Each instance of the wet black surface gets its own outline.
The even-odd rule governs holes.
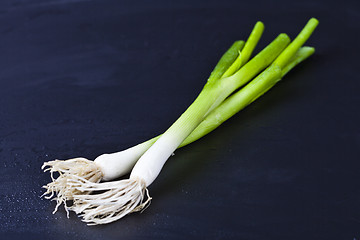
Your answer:
[[[359,165],[360,134],[358,54],[360,11],[357,1],[328,2],[312,1],[291,2],[239,1],[160,1],[155,4],[150,1],[37,1],[0,1],[0,227],[1,239],[311,239],[360,239],[360,196]],[[257,50],[265,46],[280,32],[286,32],[293,38],[310,17],[317,17],[321,24],[307,44],[316,47],[316,54],[299,66],[271,91],[205,138],[177,152],[168,162],[159,177],[149,189],[154,201],[142,214],[133,214],[115,223],[104,226],[87,227],[73,212],[68,220],[62,207],[55,215],[51,214],[55,204],[39,197],[43,192],[42,186],[51,179],[39,169],[44,161],[82,156],[92,159],[100,154],[124,149],[162,132],[178,117],[197,95],[210,71],[221,55],[235,39],[245,39],[256,21],[261,20],[266,24],[266,30]]]

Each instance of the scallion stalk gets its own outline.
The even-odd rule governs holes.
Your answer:
[[[274,41],[247,63],[242,66],[244,60],[249,57],[254,48],[248,43],[250,39],[256,44],[258,40],[257,34],[262,33],[263,27],[261,23],[257,24],[240,54],[236,58],[234,54],[230,54],[231,50],[242,47],[241,42],[237,42],[230,48],[227,56],[222,58],[224,67],[215,68],[201,92],[194,102],[164,134],[120,153],[115,153],[111,156],[118,154],[123,155],[129,150],[137,148],[145,152],[136,163],[128,180],[100,183],[95,182],[91,174],[85,177],[77,175],[68,180],[68,184],[73,186],[76,191],[72,196],[73,204],[69,209],[74,211],[82,216],[84,221],[90,225],[108,223],[121,218],[129,213],[139,211],[145,207],[151,199],[146,188],[155,180],[165,162],[175,149],[188,144],[211,131],[239,111],[258,98],[272,87],[290,70],[313,53],[315,49],[308,47],[301,47],[310,36],[318,23],[316,19],[311,19],[294,41],[288,45],[289,39],[286,34],[280,34]],[[99,163],[101,172],[111,172],[111,166],[103,166]],[[232,94],[237,88],[244,87]],[[99,160],[101,156],[94,162],[104,162]],[[218,80],[219,76],[225,76]]]
[[[108,154],[102,154],[93,161],[88,160],[85,158],[77,158],[66,160],[56,160],[43,163],[43,171],[50,171],[52,181],[43,187],[47,189],[44,194],[46,198],[56,200],[57,202],[54,212],[55,213],[62,202],[67,210],[66,202],[73,199],[73,195],[79,192],[74,187],[80,187],[83,179],[96,183],[101,180],[106,181],[112,180],[129,173],[137,161],[141,156],[160,136],[158,136],[143,143],[119,152]],[[244,49],[245,42],[241,40],[235,42],[225,53],[218,62],[208,79],[209,83],[216,81],[222,77],[227,70],[231,67],[232,70],[227,73],[232,73],[237,70],[240,66],[236,61],[241,57],[240,52]],[[262,27],[262,23],[257,23],[254,28],[249,38],[246,43],[246,47],[244,50],[249,56],[252,52],[261,36],[260,28]],[[197,140],[205,135],[192,135],[192,141]],[[241,61],[243,65],[248,59],[244,59]],[[60,173],[56,179],[54,173]],[[112,166],[110,169],[103,166]],[[69,181],[72,179],[78,181]]]
[[[79,194],[73,196],[73,204],[69,209],[74,211],[80,215],[89,225],[98,224],[105,224],[117,220],[130,213],[141,210],[148,204],[151,199],[148,193],[147,187],[154,181],[167,159],[181,143],[197,126],[203,119],[211,107],[218,106],[217,102],[221,102],[227,97],[236,89],[247,82],[255,76],[275,59],[290,41],[286,34],[280,34],[275,40],[245,65],[236,73],[230,77],[221,79],[213,84],[206,84],[203,90],[195,101],[175,123],[145,152],[135,165],[128,180],[100,183],[95,183],[85,180],[82,185],[76,188],[81,192],[91,192],[94,194]],[[274,67],[273,74],[280,72],[279,67]]]
[[[221,77],[223,77],[222,78],[231,76],[234,73],[239,69],[246,63],[247,63],[252,53],[261,37],[264,30],[264,24],[260,21],[255,24],[255,25],[248,39],[245,44],[243,51],[240,52],[238,57],[237,58]]]
[[[81,187],[76,188],[83,193],[90,192],[94,195],[84,194],[74,196],[74,204],[69,209],[74,211],[79,214],[88,225],[101,224],[109,223],[117,220],[129,213],[142,210],[151,200],[144,182],[139,185],[135,184],[130,178],[129,180],[124,180],[100,183],[94,183],[90,181],[84,181]],[[246,86],[228,98],[217,108],[207,116],[206,120],[201,123],[198,128],[193,131],[194,136],[198,134],[206,134],[211,131],[217,126],[245,107],[255,99],[259,97],[256,88],[262,93],[279,80],[285,74],[277,65],[272,65],[258,76]],[[290,62],[287,69],[287,73],[300,62],[310,56],[313,52],[311,48],[311,51],[299,51],[299,55]],[[187,139],[192,139],[190,135]],[[135,191],[140,189],[140,193]]]
[[[277,57],[290,42],[289,37],[285,34],[280,34],[277,38],[233,75],[215,82],[207,82],[199,95],[186,111],[179,118],[140,158],[135,165],[131,173],[130,177],[136,184],[148,186],[153,182],[160,172],[164,164],[171,155],[185,139],[203,120],[207,114],[216,107],[235,90],[244,85],[265,68]]]

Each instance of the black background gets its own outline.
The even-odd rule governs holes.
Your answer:
[[[1,0],[0,5],[0,239],[186,239],[360,239],[360,181],[359,177],[360,121],[359,39],[360,11],[358,1],[144,1],[139,1]],[[161,133],[180,115],[198,94],[211,70],[224,51],[237,39],[246,39],[256,21],[261,20],[265,23],[266,29],[256,51],[264,47],[282,31],[294,38],[311,16],[320,19],[320,25],[307,44],[316,47],[316,54],[292,71],[268,93],[203,139],[179,151],[168,161],[159,177],[149,188],[154,201],[142,214],[132,214],[117,222],[102,226],[87,227],[73,212],[68,220],[63,207],[53,216],[54,203],[39,197],[43,192],[41,186],[50,181],[50,176],[39,169],[44,161],[82,156],[93,159],[102,153],[121,150]]]

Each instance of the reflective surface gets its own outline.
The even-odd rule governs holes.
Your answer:
[[[359,4],[351,1],[338,3],[305,1],[294,3],[282,0],[277,3],[232,1],[188,1],[174,2],[162,1],[152,4],[148,1],[1,1],[0,10],[0,226],[1,239],[254,239],[360,239],[360,195],[359,166],[360,132],[358,58],[359,47],[356,35],[359,31]],[[55,203],[39,197],[43,192],[42,186],[50,180],[49,174],[43,173],[40,168],[44,161],[82,156],[92,159],[103,153],[121,150],[161,133],[183,112],[196,96],[222,53],[237,39],[246,39],[256,21],[261,19],[267,27],[256,51],[267,45],[279,32],[287,32],[293,39],[311,16],[320,19],[320,25],[307,44],[316,47],[316,54],[292,71],[272,90],[203,139],[179,151],[168,161],[159,177],[149,189],[153,199],[151,206],[140,214],[133,214],[115,223],[103,226],[87,227],[73,212],[67,220],[64,208],[52,215]]]

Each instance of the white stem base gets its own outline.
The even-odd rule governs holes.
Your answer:
[[[103,174],[103,180],[106,181],[113,180],[122,176],[129,173],[134,166],[138,160],[151,145],[152,144],[148,142],[144,142],[135,146],[119,152],[108,154],[103,154],[97,157],[94,161],[100,169]]]

